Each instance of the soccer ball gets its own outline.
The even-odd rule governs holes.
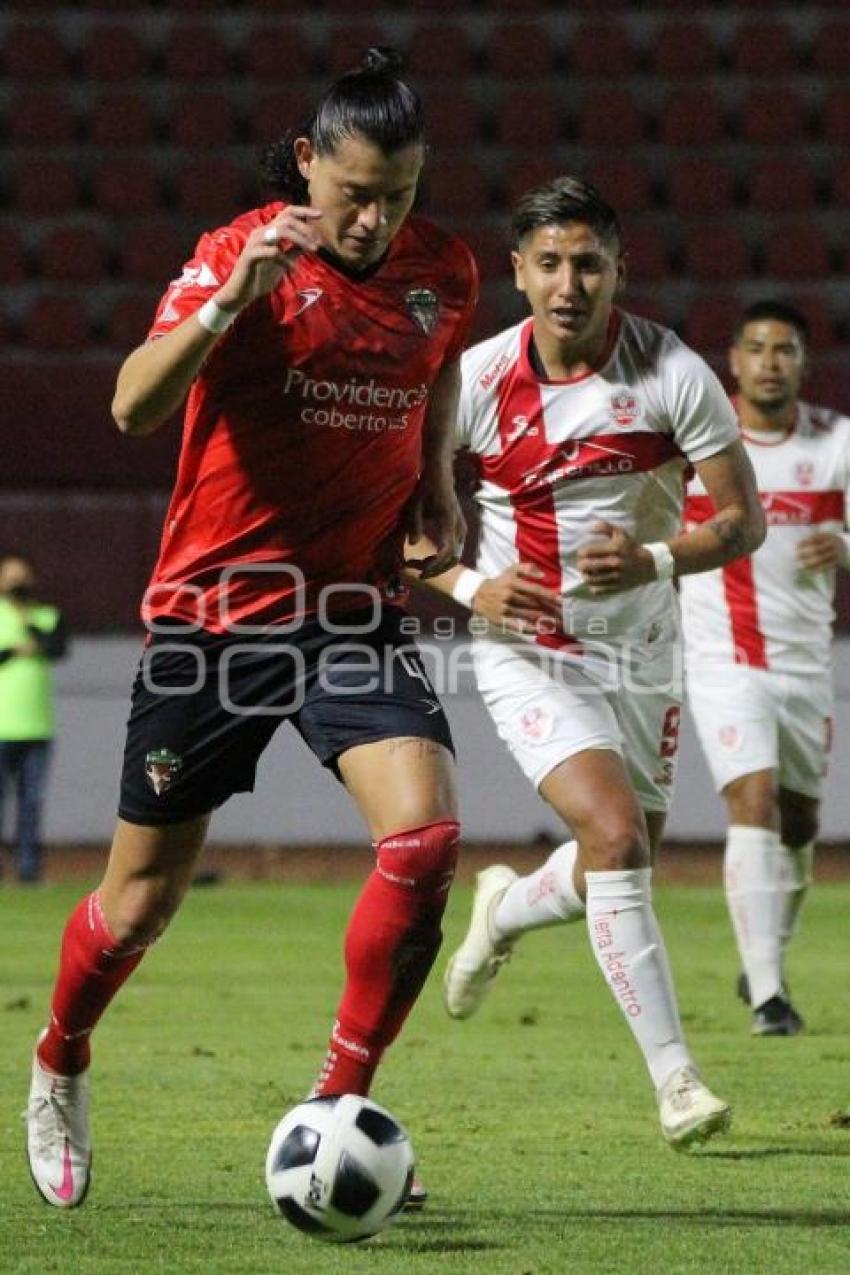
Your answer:
[[[349,1242],[369,1238],[396,1219],[408,1197],[413,1177],[414,1155],[410,1140],[401,1125],[384,1109],[363,1096],[348,1094],[308,1100],[289,1111],[274,1130],[266,1158],[266,1182],[271,1198],[281,1215],[298,1228],[319,1239],[332,1242]]]

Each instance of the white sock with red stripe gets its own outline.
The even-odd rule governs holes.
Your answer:
[[[782,885],[782,847],[777,833],[765,828],[737,825],[728,827],[724,863],[724,883],[727,903],[735,934],[742,965],[749,983],[751,1004],[756,1008],[783,991],[781,938],[784,896]]]
[[[517,879],[505,892],[492,919],[492,924],[499,936],[513,938],[531,930],[574,921],[585,915],[585,905],[574,885],[574,872],[579,844],[573,840],[558,846],[537,871]]]
[[[783,958],[796,928],[800,911],[812,879],[814,841],[800,847],[793,848],[781,843],[779,848],[780,854],[780,876],[779,885],[781,897],[780,940],[781,954]]]
[[[644,1057],[656,1090],[681,1066],[692,1065],[692,1059],[683,1038],[669,961],[651,902],[651,868],[586,873],[588,934],[595,957]]]

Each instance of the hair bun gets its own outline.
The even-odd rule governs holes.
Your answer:
[[[403,68],[404,60],[401,54],[394,48],[387,46],[372,46],[367,51],[362,61],[362,69],[373,74],[384,74],[394,76],[398,75]]]

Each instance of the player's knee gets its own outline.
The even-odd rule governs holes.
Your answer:
[[[594,871],[623,871],[646,867],[650,861],[648,841],[643,829],[630,818],[611,818],[599,822],[591,837],[586,839],[580,846],[584,869]]]
[[[181,897],[158,882],[146,880],[130,882],[117,898],[104,901],[104,913],[111,932],[122,951],[130,952],[151,946],[161,937],[177,909]]]
[[[772,777],[760,772],[758,775],[748,775],[732,782],[725,788],[724,793],[731,823],[770,828],[775,827],[778,813],[778,793]]]
[[[384,838],[377,845],[377,871],[390,883],[424,896],[445,898],[453,880],[458,858],[460,827],[455,820],[443,820],[419,827],[401,831]]]

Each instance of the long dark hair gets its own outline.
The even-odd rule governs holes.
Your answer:
[[[281,139],[267,148],[261,159],[261,179],[275,194],[300,205],[308,201],[307,183],[298,170],[293,143],[298,136],[308,137],[315,154],[332,154],[343,140],[359,135],[374,144],[386,155],[423,140],[424,124],[421,100],[416,92],[398,76],[404,61],[396,50],[386,47],[372,47],[366,53],[359,68],[338,79],[320,98],[311,117],[299,127],[289,129]]]

